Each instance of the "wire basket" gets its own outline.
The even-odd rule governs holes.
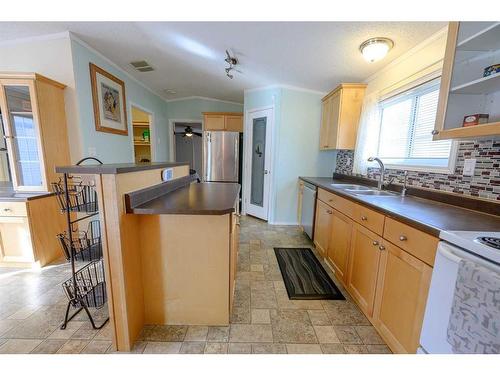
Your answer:
[[[74,307],[83,307],[82,301],[87,307],[93,307],[98,308],[103,306],[107,302],[106,285],[104,274],[103,261],[99,260],[88,264],[76,272],[74,276],[76,281],[76,288],[73,283],[73,277],[65,281],[62,285],[64,291],[67,297],[72,303]]]
[[[53,190],[58,198],[58,201],[62,211],[65,211],[69,209],[70,212],[78,212],[93,213],[98,211],[97,194],[95,186],[83,181],[77,177],[73,177],[68,183],[68,192],[69,200],[66,201],[64,181],[61,179],[57,182],[51,184]]]
[[[102,259],[102,244],[101,239],[100,224],[99,220],[94,220],[89,222],[87,231],[81,231],[76,233],[72,233],[73,253],[74,259],[78,261],[90,261]],[[71,259],[71,246],[67,231],[57,235],[62,248],[68,261]]]

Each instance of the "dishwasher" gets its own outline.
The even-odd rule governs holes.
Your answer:
[[[308,183],[304,182],[304,186],[302,200],[302,208],[301,212],[300,223],[304,231],[309,237],[313,241],[313,228],[315,213],[315,206],[317,190],[316,186]]]

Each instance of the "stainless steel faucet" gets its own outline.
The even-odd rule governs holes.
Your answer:
[[[378,189],[381,190],[382,190],[384,183],[385,171],[385,167],[382,161],[382,160],[377,157],[370,157],[369,156],[368,161],[372,162],[374,161],[378,162],[378,163],[380,167],[380,174],[378,184]]]
[[[404,172],[404,181],[402,190],[401,195],[402,197],[406,196],[407,190],[407,182],[408,172],[406,169]]]

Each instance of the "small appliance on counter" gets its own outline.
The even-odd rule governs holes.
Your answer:
[[[493,64],[493,65],[486,67],[483,72],[483,77],[486,77],[495,74],[500,73],[500,64]]]

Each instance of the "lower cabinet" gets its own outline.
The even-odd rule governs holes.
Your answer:
[[[389,243],[385,243],[385,250],[381,254],[374,315],[374,323],[391,348],[400,353],[415,353],[418,347],[421,328],[432,271],[431,267],[400,248]]]
[[[377,235],[359,224],[355,224],[353,228],[352,239],[349,262],[349,270],[347,278],[347,289],[356,301],[363,312],[370,317],[372,317],[375,298],[381,253],[382,239]]]
[[[329,244],[327,251],[327,257],[335,272],[336,277],[345,284],[347,282],[348,260],[351,243],[351,236],[354,222],[345,215],[334,209],[331,218],[331,224]]]
[[[333,212],[332,208],[320,200],[317,200],[314,234],[314,243],[316,246],[316,248],[323,257],[327,256],[326,255],[329,244],[331,231],[331,220]]]

